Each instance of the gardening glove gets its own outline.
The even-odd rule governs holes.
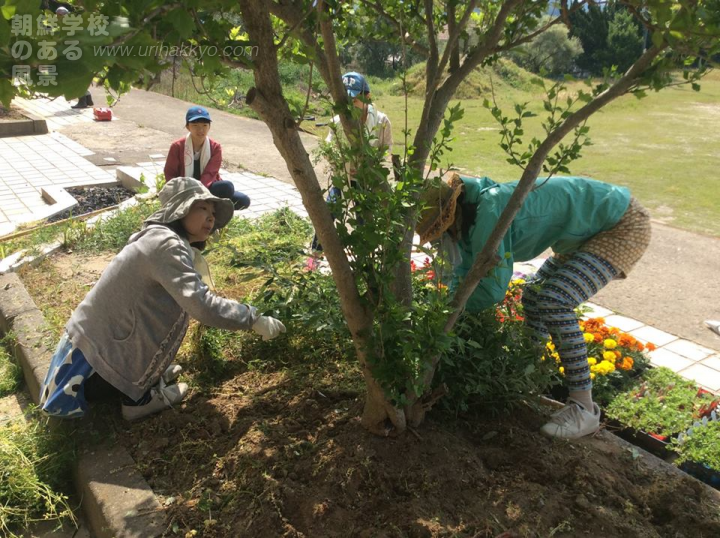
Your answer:
[[[272,317],[263,315],[258,318],[252,327],[253,331],[262,336],[262,340],[265,341],[275,338],[280,334],[286,332],[286,329],[283,323]]]

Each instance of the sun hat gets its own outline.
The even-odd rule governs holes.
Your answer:
[[[420,245],[439,239],[442,235],[454,222],[458,198],[463,191],[463,183],[458,173],[453,173],[448,182],[442,181],[437,185],[430,186],[421,196],[422,208],[416,227],[416,232],[420,237]]]
[[[204,120],[211,123],[210,113],[203,107],[198,106],[194,106],[189,108],[186,114],[186,123],[189,123],[200,120]]]
[[[215,221],[213,231],[220,229],[227,225],[234,215],[234,207],[232,201],[214,196],[200,181],[190,177],[177,177],[167,182],[158,194],[162,207],[143,221],[147,224],[155,223],[166,224],[182,219],[189,213],[194,202],[201,200],[215,202]]]
[[[356,72],[348,72],[341,77],[348,94],[351,98],[355,98],[361,93],[370,93],[370,88],[364,76]]]

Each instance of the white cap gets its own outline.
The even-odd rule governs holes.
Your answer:
[[[56,9],[55,14],[60,16],[61,15],[63,16],[69,14],[70,12],[66,7],[62,6],[61,6]]]

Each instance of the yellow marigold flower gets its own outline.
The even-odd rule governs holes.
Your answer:
[[[588,363],[591,367],[597,364],[597,359],[593,357],[589,357],[588,359]]]
[[[594,340],[594,335],[591,333],[585,332],[583,335],[583,337],[586,343],[592,343]]]
[[[526,281],[525,280],[521,278],[518,278],[511,281],[512,286],[513,285],[520,285],[525,284]]]
[[[600,364],[600,365],[605,373],[605,375],[606,375],[612,372],[616,369],[614,364],[611,362],[603,360]]]
[[[559,369],[560,374],[563,375],[564,375],[565,370],[564,367],[561,366]]]
[[[559,354],[557,352],[553,352],[551,356],[555,359],[555,361],[559,363],[561,359],[560,358]]]
[[[617,341],[613,339],[605,339],[604,342],[604,347],[607,349],[613,349],[617,347]]]
[[[613,362],[616,360],[616,356],[614,352],[610,351],[606,351],[604,352],[603,353],[603,357],[604,361]]]
[[[596,376],[596,374],[591,372],[590,376],[591,380],[594,380]]]
[[[548,343],[547,341],[546,347],[548,350],[553,351],[555,350],[555,346],[550,340]]]

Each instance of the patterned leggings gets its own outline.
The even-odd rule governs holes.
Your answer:
[[[574,309],[594,295],[619,273],[608,261],[588,252],[577,252],[563,263],[552,257],[548,258],[525,288],[522,299],[527,323],[538,341],[545,341],[551,336],[565,371],[565,378],[568,389],[572,391],[591,390],[592,384],[587,357],[587,347]]]

